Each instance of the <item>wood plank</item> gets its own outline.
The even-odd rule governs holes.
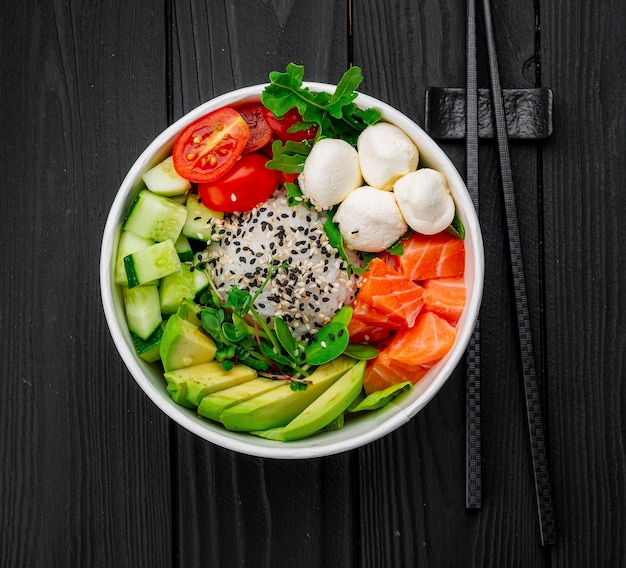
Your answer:
[[[551,444],[557,481],[556,496],[562,543],[553,550],[553,564],[561,566],[626,565],[626,543],[615,536],[626,532],[626,498],[623,485],[626,479],[624,369],[625,268],[623,261],[623,212],[626,206],[624,149],[626,145],[626,109],[624,103],[626,42],[623,31],[626,20],[626,5],[614,2],[590,6],[583,2],[541,2],[543,60],[542,81],[555,90],[556,98],[554,135],[544,148],[544,163],[546,250],[546,318],[549,324],[547,368],[554,380],[550,387]]]
[[[481,145],[481,213],[486,253],[486,284],[482,310],[483,326],[483,509],[467,514],[464,508],[464,425],[465,388],[462,364],[439,395],[412,421],[400,431],[360,452],[362,492],[361,509],[368,511],[362,518],[363,565],[443,565],[504,563],[508,566],[542,565],[519,361],[509,354],[518,354],[508,253],[497,160],[493,145]],[[465,83],[465,12],[456,2],[396,2],[359,4],[354,13],[355,63],[374,72],[366,74],[368,93],[384,98],[423,124],[424,92],[430,86],[462,87]],[[525,60],[534,51],[534,14],[531,6],[508,7],[495,13],[503,87],[527,87]],[[520,215],[524,249],[531,275],[539,255],[535,220],[537,203],[536,152],[533,147],[512,147],[513,168],[519,194]],[[465,170],[464,146],[458,143],[443,146],[463,174]],[[479,37],[480,86],[489,87],[485,44]],[[530,286],[531,305],[538,306],[539,286]],[[393,469],[382,468],[384,463],[394,463]],[[538,311],[532,311],[537,326]],[[448,546],[452,537],[455,547]]]
[[[99,251],[106,212],[127,168],[163,121],[163,15],[146,4],[109,3],[107,8],[55,1],[27,7],[18,3],[2,4],[2,124],[0,173],[4,200],[0,237],[3,248],[0,321],[0,367],[5,384],[0,402],[2,473],[0,480],[1,513],[0,563],[4,566],[139,565],[149,556],[152,566],[170,565],[169,535],[168,438],[167,423],[134,384],[113,347],[103,317],[99,291]],[[151,525],[152,531],[136,530]]]
[[[175,460],[179,489],[174,505],[179,529],[177,547],[179,565],[206,563],[217,566],[252,565],[258,566],[297,565],[307,566],[356,565],[356,559],[353,484],[354,455],[348,454],[310,461],[268,460],[240,455],[214,446],[179,430]],[[270,71],[283,70],[289,61],[305,65],[305,80],[336,81],[347,68],[347,49],[345,35],[347,11],[344,4],[327,0],[313,4],[274,0],[265,2],[212,2],[210,7],[194,3],[173,3],[171,91],[174,118],[205,100],[235,88],[265,82]]]

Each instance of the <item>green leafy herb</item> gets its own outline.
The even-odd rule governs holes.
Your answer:
[[[370,360],[375,358],[379,354],[379,350],[375,347],[365,344],[355,344],[351,343],[345,348],[344,354],[358,360]]]
[[[350,278],[352,272],[359,274],[363,274],[366,270],[353,263],[345,250],[343,238],[337,225],[334,223],[333,218],[337,208],[335,208],[328,211],[328,216],[323,226],[323,229],[327,236],[331,245],[337,250],[339,254],[345,261],[347,266],[346,270],[348,278]]]
[[[345,325],[336,321],[328,324],[318,331],[314,338],[305,349],[305,361],[310,364],[315,365],[320,365],[331,361],[343,353],[348,346],[349,340],[349,334]]]
[[[270,83],[264,90],[261,97],[262,103],[279,118],[295,107],[301,115],[304,124],[297,127],[303,129],[313,124],[318,126],[316,140],[323,137],[342,138],[355,146],[359,134],[366,127],[379,121],[382,114],[376,109],[361,110],[353,101],[357,96],[356,90],[363,80],[360,67],[352,67],[346,71],[337,85],[333,94],[322,92],[311,92],[308,87],[303,86],[304,67],[289,62],[285,73],[273,72],[269,75]]]
[[[456,212],[454,218],[450,226],[446,230],[455,236],[463,240],[465,239],[465,228],[463,223],[461,219]]]
[[[284,143],[279,140],[275,140],[272,145],[272,157],[266,164],[267,168],[281,171],[288,174],[301,173],[304,167],[304,163],[310,152],[312,147],[308,142],[300,142],[288,141]]]

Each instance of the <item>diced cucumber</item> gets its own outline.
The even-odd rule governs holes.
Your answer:
[[[132,332],[131,333],[132,340],[137,354],[148,363],[152,363],[160,359],[160,346],[163,335],[163,327],[161,324],[147,340],[142,339]]]
[[[184,194],[170,197],[169,199],[174,202],[181,205],[185,206],[187,201],[188,196],[188,192]]]
[[[182,233],[175,242],[174,245],[177,251],[179,258],[182,262],[188,262],[193,260],[194,254],[188,239]]]
[[[158,242],[169,240],[175,242],[180,235],[187,218],[187,211],[185,207],[167,198],[145,189],[140,191],[135,200],[131,206],[123,228],[133,232],[142,237],[152,239]]]
[[[176,313],[184,299],[194,299],[199,292],[205,289],[208,285],[208,278],[205,272],[201,270],[191,270],[191,265],[187,264],[183,264],[180,270],[164,277],[161,282],[159,290],[160,298],[161,312],[166,315],[170,315]]]
[[[174,246],[171,240],[158,243],[124,257],[124,264],[130,289],[131,288],[157,280],[181,269],[181,264]]]
[[[154,244],[153,240],[141,237],[130,231],[122,231],[118,246],[114,277],[115,283],[124,286],[128,286],[128,282],[124,265],[124,257],[138,251],[146,248]]]
[[[214,228],[215,221],[223,219],[224,214],[210,209],[205,206],[197,194],[189,194],[186,204],[187,218],[181,233],[188,238],[205,241],[213,240]]]
[[[162,162],[155,166],[144,174],[142,178],[148,189],[153,192],[168,197],[180,195],[186,193],[191,187],[191,183],[187,180],[181,177],[174,168],[172,155]]]
[[[145,286],[138,286],[131,288],[123,288],[123,296],[128,326],[130,331],[137,335],[140,339],[147,340],[162,323],[158,288],[154,285],[147,285]]]

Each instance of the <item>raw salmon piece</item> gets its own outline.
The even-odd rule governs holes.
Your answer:
[[[457,330],[444,319],[433,312],[424,312],[418,317],[414,327],[399,332],[391,341],[386,351],[390,359],[406,368],[425,366],[431,366],[441,359],[451,348],[455,340]]]
[[[353,315],[353,316],[348,326],[348,331],[351,343],[362,343],[364,342],[370,344],[377,343],[387,338],[391,335],[392,331],[389,326],[369,322]]]
[[[463,276],[457,277],[428,279],[423,283],[424,293],[424,302],[423,311],[433,312],[442,317],[452,325],[456,325],[461,315],[465,305],[466,299],[466,290]]]
[[[400,275],[396,270],[378,258],[374,258],[370,263],[369,271],[363,278],[357,297],[357,302],[365,302],[377,311],[388,316],[389,320],[400,326],[412,327],[423,305],[423,299],[424,291],[422,287]]]
[[[367,366],[363,381],[365,393],[370,395],[372,392],[382,390],[394,384],[404,382],[408,380],[415,383],[427,372],[428,367],[420,367],[406,368],[390,359],[386,351],[381,351],[377,358],[369,362]]]
[[[421,281],[431,278],[450,277],[455,277],[463,274],[465,265],[465,254],[463,240],[445,231],[429,237],[415,232],[401,242],[405,245],[403,255],[392,255],[385,252],[381,257],[384,261],[395,269],[408,280]]]

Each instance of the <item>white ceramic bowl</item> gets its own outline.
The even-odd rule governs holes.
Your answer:
[[[483,245],[478,219],[463,180],[449,159],[434,141],[408,117],[383,102],[361,93],[355,101],[361,108],[376,107],[382,112],[383,120],[396,124],[414,140],[420,151],[420,166],[425,164],[442,172],[447,178],[466,232],[465,245],[466,257],[465,276],[467,303],[459,322],[457,338],[451,351],[422,378],[414,389],[379,411],[361,414],[348,421],[342,430],[321,433],[303,440],[285,443],[268,440],[243,433],[230,432],[197,416],[195,412],[174,403],[167,392],[162,370],[155,364],[149,365],[136,355],[126,322],[120,288],[114,282],[114,262],[123,219],[132,201],[142,185],[141,175],[170,154],[176,137],[181,130],[196,119],[211,111],[227,105],[258,100],[265,85],[257,85],[227,93],[199,106],[170,126],[157,137],[138,158],[123,181],[112,205],[105,228],[102,242],[100,272],[103,307],[113,340],[127,368],[148,397],[167,415],[181,426],[202,438],[220,446],[246,454],[263,457],[296,459],[311,458],[335,454],[362,446],[386,435],[411,419],[434,397],[462,359],[477,316],[482,295],[484,271]],[[333,92],[333,84],[305,83],[311,90]]]

